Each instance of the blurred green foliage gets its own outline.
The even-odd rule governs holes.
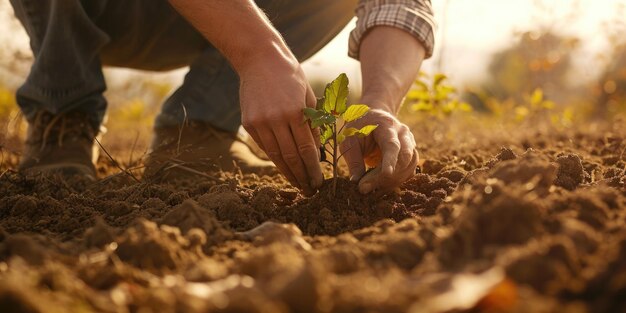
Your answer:
[[[608,116],[612,116],[621,113],[626,113],[626,43],[622,43],[614,46],[609,59],[610,60],[603,70],[597,83],[592,89],[592,93],[596,99],[593,114],[596,117],[602,118]]]
[[[568,75],[572,69],[572,54],[579,45],[579,38],[557,34],[551,31],[530,31],[521,34],[517,42],[493,56],[488,67],[488,78],[480,88],[493,97],[501,101],[508,99],[522,101],[524,96],[532,93],[539,88],[552,97],[564,100],[570,86]]]
[[[16,104],[14,92],[4,87],[0,86],[0,120],[6,120],[10,119],[17,110],[17,106]]]
[[[472,112],[472,107],[468,103],[461,101],[456,88],[448,83],[446,75],[439,73],[431,77],[421,72],[420,75],[414,83],[413,87],[408,93],[406,97],[404,106],[408,113],[420,112],[432,117],[443,118],[457,112]]]

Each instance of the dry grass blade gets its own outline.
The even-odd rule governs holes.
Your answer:
[[[115,166],[138,183],[141,183],[139,179],[132,174],[128,169],[124,169],[111,155],[104,147],[101,143],[96,137],[95,140],[99,146],[103,151],[109,158],[113,163],[114,167]]]
[[[136,134],[130,153],[128,162],[128,166],[132,166],[133,162],[133,155],[139,138],[140,132],[138,131],[137,130]]]
[[[183,122],[180,127],[179,130],[177,141],[176,156],[180,155],[180,145],[184,128],[188,122],[188,117],[186,108],[183,102],[181,104],[183,111],[184,117]]]
[[[194,174],[198,175],[211,180],[215,182],[220,182],[220,180],[205,173],[199,171],[192,168],[190,168],[181,164],[173,164],[163,169],[166,170],[170,170],[175,168],[178,169]]]
[[[105,177],[97,181],[96,184],[104,184],[109,181],[113,179],[122,175],[127,175],[126,172],[119,172]],[[130,168],[126,169],[129,171],[139,170],[140,169],[145,168],[145,166],[141,165],[142,166],[137,166]]]

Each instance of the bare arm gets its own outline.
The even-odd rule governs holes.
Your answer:
[[[227,58],[240,77],[240,101],[243,125],[253,138],[294,186],[301,188],[309,195],[321,186],[323,178],[319,162],[319,153],[316,147],[317,137],[304,122],[302,111],[306,106],[314,107],[316,102],[315,96],[298,62],[279,34],[252,0],[170,0],[171,4],[210,42]]]
[[[362,119],[357,121],[355,126],[374,124],[380,125],[372,135],[364,140],[352,139],[346,141],[343,148],[350,171],[352,180],[360,180],[359,186],[360,192],[367,193],[375,189],[387,189],[395,187],[413,176],[419,159],[414,138],[409,128],[398,120],[395,116],[399,109],[403,99],[417,75],[425,54],[425,49],[421,43],[409,33],[400,29],[386,26],[379,26],[372,29],[361,42],[360,56],[363,79],[363,94],[361,102],[369,105],[373,109]],[[368,158],[377,164],[377,169],[365,175],[365,162]]]
[[[415,38],[401,29],[385,26],[374,27],[363,40],[361,45],[360,56],[363,79],[363,92],[362,101],[376,108],[382,109],[391,114],[396,114],[405,95],[416,78],[425,55],[425,49]]]

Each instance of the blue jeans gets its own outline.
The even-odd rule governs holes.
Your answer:
[[[84,112],[97,130],[106,112],[107,103],[102,94],[106,87],[102,71],[102,65],[157,71],[163,71],[190,66],[183,83],[165,102],[154,127],[166,127],[180,124],[184,121],[183,104],[187,112],[187,119],[206,122],[226,131],[236,132],[241,123],[239,101],[239,79],[225,58],[164,0],[11,0],[16,15],[25,28],[30,38],[34,61],[26,81],[17,91],[17,101],[27,120],[31,121],[39,110],[44,110],[56,114],[74,110]],[[353,17],[356,0],[257,0],[257,4],[265,11],[300,61],[307,59],[329,42]]]

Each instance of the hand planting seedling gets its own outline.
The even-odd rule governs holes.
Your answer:
[[[320,128],[320,134],[322,162],[327,162],[332,166],[333,172],[333,178],[332,195],[334,196],[336,192],[338,173],[338,163],[343,154],[339,154],[339,147],[346,138],[353,136],[367,136],[376,129],[378,125],[366,125],[359,129],[351,127],[346,127],[347,123],[354,121],[366,115],[370,108],[364,104],[357,104],[347,105],[347,100],[349,92],[348,86],[349,82],[347,75],[343,73],[325,87],[324,97],[319,99],[315,108],[305,108],[304,113],[306,120],[310,121],[311,128]],[[326,151],[332,158],[332,162],[325,159]],[[344,121],[340,126],[338,125],[340,120]]]

